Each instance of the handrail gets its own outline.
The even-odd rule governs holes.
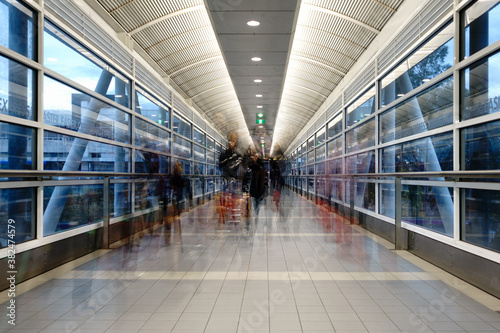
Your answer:
[[[315,178],[325,178],[329,179],[334,178],[346,178],[350,183],[350,219],[353,220],[354,214],[354,185],[355,179],[365,178],[394,178],[395,194],[395,203],[394,201],[395,215],[394,219],[395,223],[394,236],[395,250],[402,250],[402,235],[401,237],[402,227],[401,225],[402,221],[402,199],[401,195],[402,189],[402,182],[403,178],[444,178],[443,181],[455,181],[461,178],[500,178],[500,170],[488,170],[480,171],[474,170],[472,171],[460,171],[420,172],[379,173],[347,174],[336,174],[332,175],[328,174],[322,175],[288,175],[284,177],[295,177],[300,178],[304,177]]]
[[[160,173],[138,173],[116,172],[84,171],[71,171],[37,170],[0,170],[0,178],[44,178],[37,181],[42,181],[53,180],[54,177],[71,177],[102,178],[103,188],[103,222],[102,245],[104,249],[109,248],[109,236],[110,214],[110,206],[109,204],[111,177],[123,177],[135,179],[142,178],[158,178],[163,177],[168,178],[172,176],[172,174]],[[190,178],[197,178],[222,177],[218,175],[188,175],[184,174],[185,177]],[[8,183],[8,181],[3,182],[1,180],[0,183]]]

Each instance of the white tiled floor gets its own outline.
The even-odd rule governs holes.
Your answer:
[[[500,332],[500,301],[404,251],[391,250],[393,245],[365,231],[295,195],[288,192],[283,197],[283,209],[281,213],[271,209],[271,196],[256,222],[253,218],[250,232],[224,226],[218,227],[212,202],[182,215],[182,233],[172,232],[167,246],[165,229],[157,229],[153,235],[146,234],[135,249],[125,246],[110,250],[96,252],[17,286],[17,325],[10,331],[21,332],[142,332],[202,333],[357,332]],[[8,330],[5,302],[2,306],[0,331]],[[3,292],[0,301],[7,302],[7,294]]]

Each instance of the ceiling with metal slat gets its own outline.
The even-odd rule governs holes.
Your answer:
[[[116,21],[135,42],[164,72],[164,76],[169,78],[208,117],[213,121],[225,135],[231,132],[238,132],[242,149],[251,144],[260,147],[263,143],[266,156],[278,145],[284,150],[311,119],[404,1],[399,0],[150,0],[84,0],[102,8],[101,16],[107,15]],[[257,113],[264,113],[265,124],[257,124]],[[253,20],[261,24],[252,27],[246,23]],[[252,61],[252,57],[258,57],[261,61]]]

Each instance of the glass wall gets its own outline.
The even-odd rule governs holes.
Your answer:
[[[319,128],[313,136],[294,142],[287,152],[290,166],[288,183],[299,192],[315,184],[317,193],[328,197],[330,202],[350,208],[352,196],[355,209],[384,220],[395,218],[395,188],[393,176],[374,179],[363,176],[372,173],[407,173],[463,171],[500,171],[500,33],[500,1],[470,1],[455,15],[449,14],[419,41],[395,59],[393,65],[381,61],[373,65],[376,79],[370,79],[362,73],[333,97],[343,102],[324,124],[311,123],[304,129],[306,134],[314,128]],[[432,232],[447,236],[451,244],[462,241],[500,252],[500,209],[500,191],[497,186],[499,178],[479,176],[475,178],[433,177],[402,177],[402,219],[415,227],[416,232],[426,234]],[[326,147],[317,139],[315,150],[309,150],[311,137],[322,138],[325,127]],[[345,100],[353,93],[350,89],[355,86],[359,88],[358,95],[353,101]],[[353,188],[345,174],[356,174]],[[299,174],[308,174],[307,179],[294,175],[294,166]],[[309,166],[315,162],[315,174],[309,174]],[[453,22],[454,17],[460,17],[460,26]],[[459,57],[455,58],[454,49],[460,50]],[[323,179],[327,180],[327,186],[322,190]]]
[[[88,172],[88,176],[56,178],[50,180],[50,187],[44,180],[39,190],[27,179],[3,177],[0,189],[0,214],[3,220],[16,219],[16,244],[34,240],[33,247],[41,246],[39,240],[47,236],[64,239],[64,231],[80,228],[84,233],[90,228],[81,228],[103,221],[103,172],[124,173],[121,177],[112,178],[110,186],[110,209],[111,223],[116,223],[148,208],[144,203],[143,194],[147,192],[158,207],[158,198],[154,199],[158,182],[150,179],[145,192],[144,182],[134,179],[137,173],[170,174],[172,163],[180,158],[185,174],[198,174],[197,179],[203,191],[206,173],[211,174],[210,188],[219,187],[218,155],[222,144],[213,139],[220,134],[212,129],[211,139],[201,128],[208,128],[208,123],[194,129],[192,118],[180,113],[174,116],[171,107],[173,101],[155,93],[158,89],[147,82],[132,81],[135,61],[116,63],[116,54],[99,53],[80,37],[62,28],[72,26],[55,14],[50,21],[38,16],[44,13],[44,3],[30,8],[31,3],[20,0],[0,0],[0,46],[10,50],[0,55],[0,113],[3,118],[0,122],[0,170],[32,170]],[[115,42],[103,32],[101,41],[111,48],[116,47]],[[0,249],[7,245],[8,235],[0,232]],[[43,202],[43,211],[36,212],[37,201]],[[43,45],[38,45],[38,34],[43,34]],[[19,180],[14,189],[7,180]],[[37,212],[43,219],[43,223],[36,223]],[[151,80],[161,84],[152,74]],[[36,57],[43,53],[42,60]],[[38,109],[43,117],[38,118]],[[172,131],[177,134],[172,139]]]

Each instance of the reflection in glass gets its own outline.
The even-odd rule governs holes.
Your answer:
[[[384,143],[427,131],[433,129],[452,124],[453,118],[453,77],[451,77],[433,86],[402,104],[397,106],[382,114],[380,119],[381,125],[380,132],[381,138],[381,142]]]
[[[129,114],[99,100],[48,77],[44,77],[44,122],[49,125],[67,129],[74,131],[124,143],[130,143],[130,118]]]
[[[346,160],[346,174],[354,174],[375,173],[375,153],[371,151],[364,153],[347,157]],[[355,180],[354,205],[357,207],[368,209],[374,211],[375,209],[375,184],[361,180]],[[347,182],[346,187],[346,201],[350,203],[350,182]]]
[[[32,120],[36,120],[36,112],[34,112],[36,91],[35,87],[36,79],[36,72],[21,64],[7,58],[0,56],[0,114],[3,114],[24,119]]]
[[[72,186],[44,186],[44,236],[46,236],[80,226],[102,221],[103,217],[103,185],[76,185]],[[49,203],[53,200],[58,202],[57,208],[50,210],[51,214],[47,214],[49,207]],[[48,215],[56,223],[48,223]],[[55,188],[59,188],[58,192]]]
[[[371,147],[375,145],[375,119],[371,119],[371,120],[349,131],[346,135],[346,152],[352,152],[360,150]]]
[[[130,107],[130,95],[131,85],[129,79],[114,69],[109,65],[73,39],[68,35],[47,21],[45,21],[44,44],[44,65],[48,68],[59,73],[85,87],[102,95],[112,100],[125,107]],[[58,93],[48,94],[44,99],[50,98],[46,105],[50,106],[57,103]]]
[[[11,240],[10,244],[19,244],[35,238],[36,234],[35,214],[36,210],[36,188],[13,188],[11,189],[0,189],[0,226],[3,230],[0,233],[0,248],[6,248]],[[11,227],[9,227],[9,220],[15,221],[10,223]],[[9,233],[9,230],[14,230],[14,232]],[[14,238],[9,238],[10,234]]]
[[[132,184],[124,183],[118,183],[114,184],[110,184],[110,217],[117,217],[132,213],[131,212],[131,193],[130,189]]]
[[[166,106],[165,106],[159,101],[141,89],[136,87],[136,102],[135,111],[140,114],[157,123],[169,129],[170,109]]]
[[[326,155],[326,145],[322,145],[322,146],[316,148],[316,161],[323,161],[325,159]]]
[[[371,87],[365,94],[360,97],[354,102],[346,109],[347,113],[347,120],[346,126],[349,127],[364,120],[364,118],[369,116],[375,112],[375,87]]]
[[[173,125],[172,130],[177,133],[189,139],[191,139],[191,124],[183,119],[175,115],[174,114],[173,121]]]
[[[462,189],[462,195],[465,201],[464,207],[462,207],[464,218],[462,222],[462,239],[467,242],[495,251],[500,252],[500,191],[477,189]]]
[[[205,162],[205,148],[203,148],[197,145],[193,145],[194,147],[194,159],[197,161],[201,162]]]
[[[328,139],[331,139],[342,132],[342,113],[339,113],[333,120],[328,123]]]
[[[158,154],[155,152],[136,150],[135,159],[135,173],[168,173],[170,168],[169,163],[169,157],[162,155]]]
[[[448,24],[427,42],[406,59],[397,67],[381,80],[381,98],[380,102],[382,107],[389,104],[395,100],[437,76],[453,66],[453,24]]]
[[[462,133],[465,149],[462,163],[465,170],[500,170],[500,120],[463,129]],[[499,179],[477,179],[481,181],[499,181]]]
[[[136,124],[135,139],[135,145],[140,147],[149,149],[154,150],[165,153],[170,153],[170,133],[165,129],[150,122],[143,120],[136,116],[135,126]]]
[[[174,135],[173,146],[173,154],[177,156],[187,158],[191,158],[192,156],[191,142],[176,135]],[[186,172],[186,169],[184,169],[184,172]]]
[[[204,134],[199,130],[195,127],[193,129],[193,141],[200,144],[200,145],[205,146],[206,142],[205,134]]]
[[[308,139],[307,144],[307,150],[309,150],[315,147],[315,137],[314,135]]]
[[[20,1],[16,0],[12,0],[6,1],[4,0],[0,2],[0,45],[1,45],[30,59],[36,61],[37,51],[37,36],[38,30],[36,13]],[[1,73],[5,73],[2,69]]]
[[[34,129],[22,126],[0,122],[0,138],[2,143],[0,146],[0,169],[15,170],[35,170],[36,168],[35,160],[36,142],[36,133]]]
[[[462,26],[464,30],[464,40],[461,46],[461,59],[467,58],[477,52],[499,40],[500,40],[500,27],[498,23],[500,19],[500,4],[496,1],[476,1],[463,12],[461,16],[462,22]]]
[[[444,234],[451,237],[453,236],[453,223],[449,223],[453,221],[453,213],[446,209],[443,210],[440,202],[449,201],[453,203],[453,188],[419,185],[402,185],[402,221],[409,223]]]
[[[337,156],[342,155],[342,136],[340,136],[335,139],[329,142],[328,142],[327,146],[328,152],[327,151],[328,157],[333,157]]]
[[[488,114],[495,113],[500,111],[500,52],[483,59],[475,63],[471,66],[461,71],[461,116],[462,120],[466,120]]]
[[[44,170],[82,171],[101,172],[115,172],[117,168],[123,172],[130,172],[130,149],[78,138],[46,131],[44,131]]]
[[[453,132],[447,132],[447,133],[425,138],[403,143],[393,146],[385,148],[381,150],[381,169],[383,173],[406,172],[443,171],[453,171]]]
[[[325,134],[326,130],[324,126],[317,132],[316,137],[316,146],[317,146],[325,142]]]

